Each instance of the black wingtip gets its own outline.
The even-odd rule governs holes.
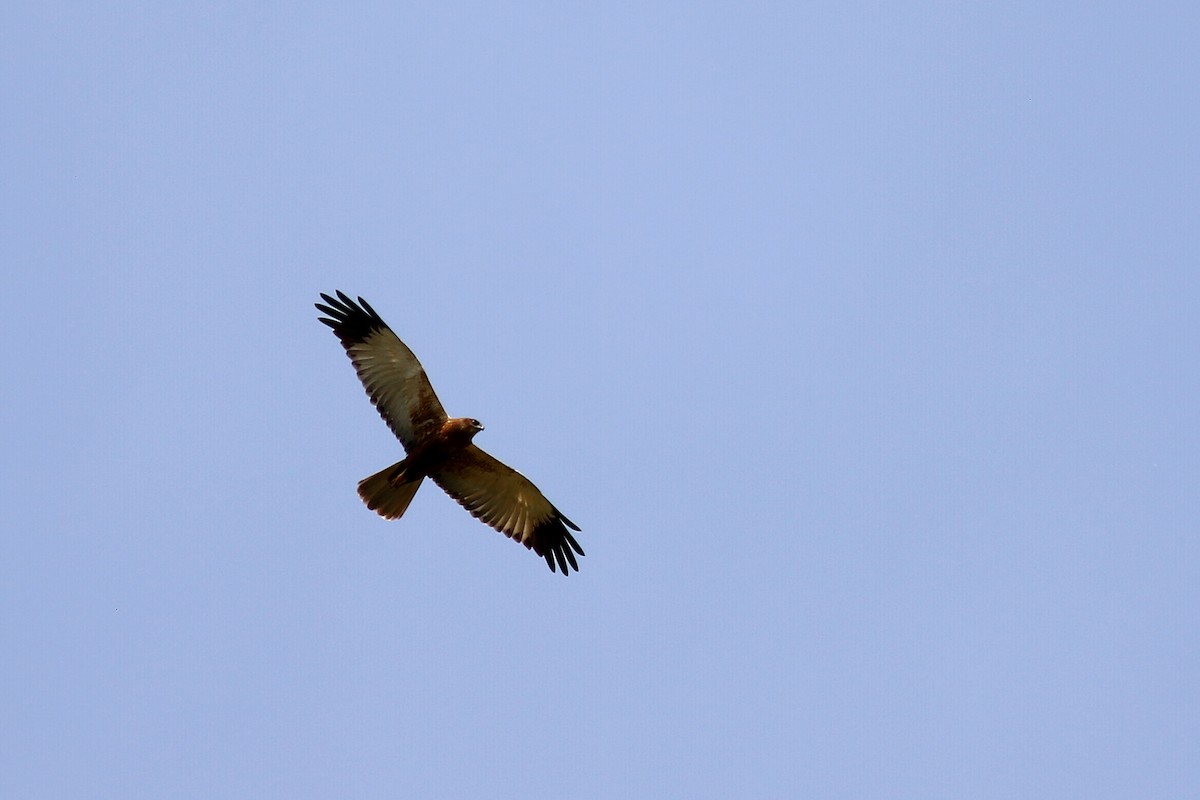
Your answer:
[[[379,319],[379,315],[363,297],[359,296],[358,301],[359,305],[370,315]]]
[[[546,535],[541,541],[553,540],[550,536],[559,539],[539,553],[544,559],[552,572],[560,572],[565,576],[570,574],[572,570],[579,572],[579,565],[575,555],[584,556],[585,554],[582,548],[562,523],[569,522],[559,514],[558,518],[549,524],[558,530],[542,532]],[[572,529],[579,530],[577,526],[571,524]]]
[[[345,347],[365,340],[373,331],[387,329],[387,325],[368,303],[360,297],[357,303],[341,290],[337,290],[334,297],[323,292],[319,295],[326,303],[315,303],[315,307],[328,317],[318,317],[319,321],[329,326]]]
[[[554,510],[558,517],[563,523],[574,531],[581,532],[581,528],[563,515],[556,507]]]

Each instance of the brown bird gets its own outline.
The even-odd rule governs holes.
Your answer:
[[[474,436],[485,428],[473,418],[450,418],[437,397],[419,361],[366,301],[359,297],[357,303],[339,290],[336,299],[322,292],[324,303],[315,306],[329,317],[319,317],[339,338],[373,404],[405,449],[408,457],[358,482],[358,493],[367,506],[389,520],[402,517],[426,475],[475,517],[542,556],[552,571],[560,568],[564,575],[579,568],[575,556],[585,553],[567,528],[579,531],[528,479],[471,443]]]

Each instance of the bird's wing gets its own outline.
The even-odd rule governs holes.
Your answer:
[[[553,506],[531,481],[471,443],[460,452],[448,458],[429,474],[432,479],[476,518],[529,548],[545,559],[551,570],[560,569],[565,576],[572,569],[579,570],[575,554],[583,556],[584,552],[568,529],[581,530]]]
[[[329,316],[319,318],[321,322],[331,327],[348,354],[372,402],[389,427],[407,450],[437,430],[448,417],[419,362],[412,352],[395,334],[367,302],[360,297],[357,303],[339,290],[336,298],[321,293],[327,304],[316,304],[316,308]]]

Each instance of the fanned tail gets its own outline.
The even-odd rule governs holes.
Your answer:
[[[402,481],[404,460],[377,472],[358,483],[358,493],[367,507],[388,519],[398,519],[404,514],[422,482],[423,477],[410,481]]]

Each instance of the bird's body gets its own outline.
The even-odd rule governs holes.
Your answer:
[[[568,529],[581,530],[557,510],[528,479],[477,447],[472,440],[484,428],[476,419],[448,417],[417,358],[360,296],[357,303],[339,290],[336,298],[322,294],[326,304],[315,304],[327,316],[319,319],[331,328],[342,343],[374,405],[405,448],[406,458],[360,481],[359,494],[368,507],[388,519],[402,517],[425,477],[429,477],[478,519],[543,556],[552,571],[558,568],[565,574],[578,567],[575,555],[585,554]]]

